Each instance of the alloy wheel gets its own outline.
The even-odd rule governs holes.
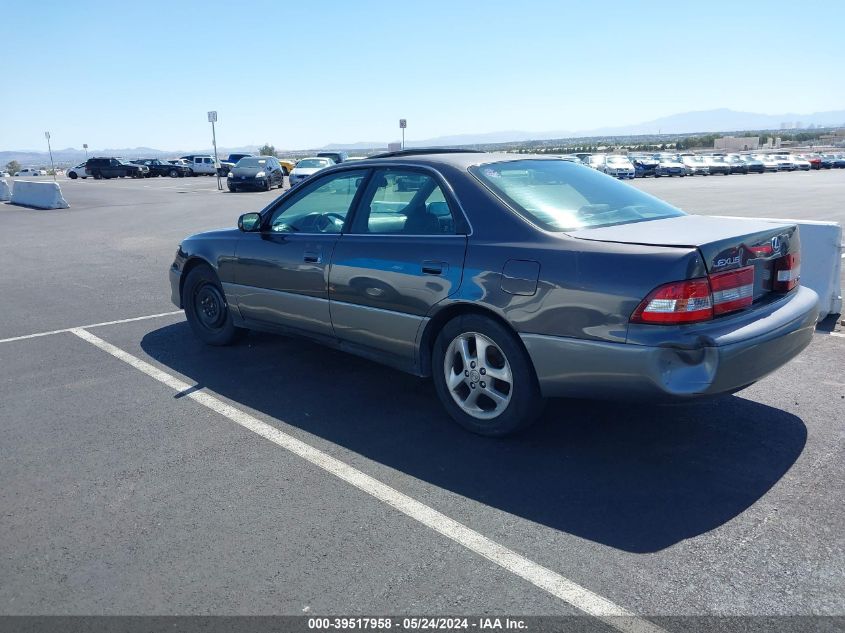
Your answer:
[[[467,332],[459,335],[448,346],[444,360],[444,371],[447,388],[455,403],[467,414],[477,419],[486,420],[492,419],[502,414],[511,400],[513,388],[513,377],[510,365],[505,355],[496,343],[485,335],[475,332]]]

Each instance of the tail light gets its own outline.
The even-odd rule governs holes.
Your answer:
[[[659,324],[669,325],[693,323],[710,320],[716,316],[743,309],[750,306],[753,301],[754,277],[754,266],[749,266],[741,269],[699,278],[665,284],[652,291],[639,305],[631,316],[630,321],[636,323]]]
[[[707,277],[694,279],[666,284],[652,291],[640,304],[631,316],[630,321],[638,323],[665,324],[691,323],[709,320],[713,318],[713,308],[710,287]]]
[[[709,276],[713,300],[714,316],[750,307],[753,301],[754,277],[754,267],[750,266],[737,270]]]
[[[800,254],[794,253],[783,256],[775,261],[774,270],[773,291],[778,292],[787,292],[798,286],[800,279]]]

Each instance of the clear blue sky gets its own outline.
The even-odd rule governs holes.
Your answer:
[[[280,149],[315,147],[330,142],[385,141],[399,139],[398,118],[409,119],[408,139],[505,130],[577,130],[639,122],[678,112],[724,107],[767,114],[845,109],[845,48],[841,39],[845,2],[684,2],[596,2],[512,0],[399,2],[360,0],[239,1],[145,0],[130,2],[67,0],[5,1],[0,16],[0,56],[6,69],[0,82],[0,149],[44,149],[44,130],[51,130],[54,147],[115,148],[145,146],[168,150],[210,147],[211,133],[205,112],[219,110],[218,142],[227,147],[270,142]]]

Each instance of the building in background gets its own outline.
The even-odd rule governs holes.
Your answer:
[[[733,152],[756,150],[760,147],[760,137],[741,137],[725,136],[714,140],[714,149]]]

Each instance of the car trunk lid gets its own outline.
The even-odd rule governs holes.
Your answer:
[[[799,233],[796,226],[787,222],[781,224],[762,220],[687,215],[628,224],[571,231],[567,232],[569,236],[580,239],[597,241],[698,249],[704,261],[708,273],[712,275],[751,266],[754,266],[754,287],[753,296],[755,301],[772,291],[772,281],[776,273],[776,262],[788,255],[798,255],[800,251]]]

